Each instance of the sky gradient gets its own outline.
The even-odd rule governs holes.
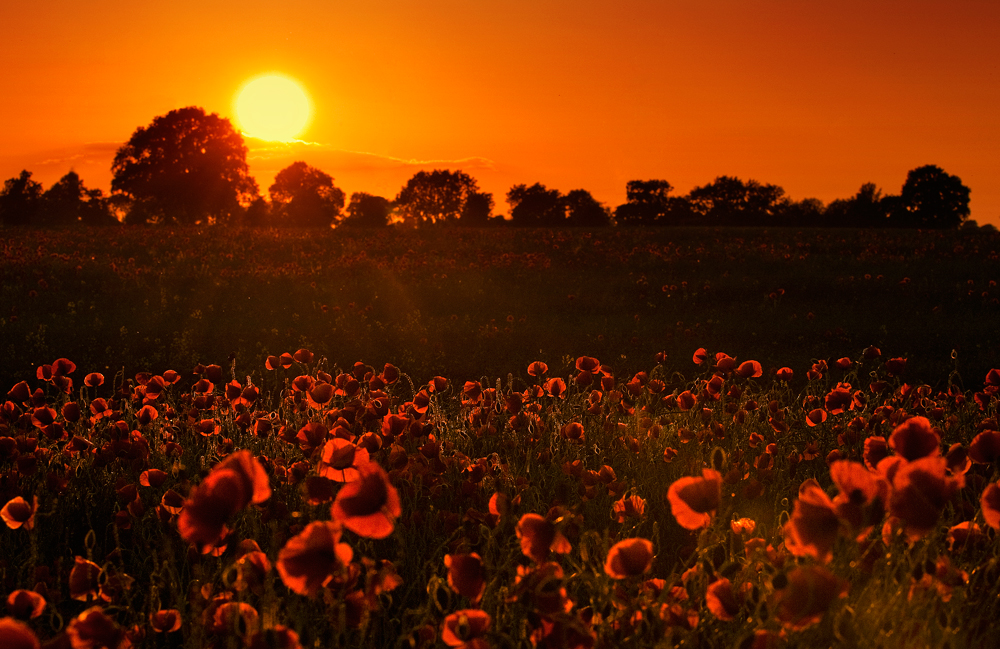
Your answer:
[[[51,2],[3,4],[0,8],[0,69],[4,69],[0,121],[0,181],[28,168],[47,187],[73,167],[88,186],[109,189],[111,158],[136,128],[173,109],[193,104],[234,119],[233,98],[245,80],[266,72],[280,72],[299,81],[311,97],[316,113],[300,144],[290,146],[251,142],[250,168],[263,190],[285,165],[300,159],[331,174],[348,196],[357,190],[392,197],[418,169],[463,169],[494,195],[499,213],[508,211],[503,197],[513,184],[539,182],[564,192],[583,187],[611,208],[623,202],[628,179],[667,179],[680,195],[723,174],[781,185],[793,200],[850,198],[865,182],[874,182],[886,193],[898,193],[909,170],[933,163],[971,187],[972,219],[1000,225],[1000,1],[982,0],[882,2],[826,1],[635,0],[630,2],[491,0],[220,2]]]

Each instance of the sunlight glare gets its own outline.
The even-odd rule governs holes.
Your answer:
[[[235,102],[235,107],[238,120],[244,135],[271,141],[291,142],[306,129],[311,113],[311,102],[303,89],[297,82],[286,76],[272,73],[256,77],[245,84],[238,93]]]

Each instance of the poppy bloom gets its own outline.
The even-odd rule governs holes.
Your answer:
[[[282,582],[290,589],[299,594],[312,597],[335,576],[347,567],[353,557],[353,550],[348,544],[340,542],[341,534],[341,527],[338,523],[326,521],[317,521],[310,524],[298,535],[290,539],[280,551],[276,566]]]
[[[185,502],[178,521],[178,529],[184,541],[211,546],[225,534],[225,524],[231,516],[251,503],[258,504],[268,499],[271,493],[266,471],[247,449],[232,454],[214,468],[198,487],[192,490],[189,497]]]
[[[489,630],[491,623],[491,617],[486,612],[475,609],[464,609],[448,615],[443,622],[441,638],[446,645],[460,649],[489,649],[490,645],[483,636]]]
[[[911,417],[895,428],[889,439],[889,445],[897,454],[910,461],[929,456],[938,454],[941,439],[938,432],[932,428],[928,419],[924,417]]]
[[[476,553],[468,554],[445,555],[444,562],[448,570],[447,580],[449,585],[455,592],[468,598],[474,604],[478,604],[482,597],[486,586],[481,556]]]
[[[7,502],[0,512],[0,516],[9,529],[17,529],[23,526],[27,530],[33,529],[34,525],[34,518],[37,507],[37,497],[33,497],[33,504],[29,505],[22,497],[18,496]]]
[[[73,649],[95,649],[99,648],[118,649],[124,638],[124,632],[111,618],[104,614],[100,607],[96,606],[84,611],[70,622],[67,628],[67,632]]]
[[[561,378],[556,377],[548,380],[543,384],[543,388],[548,395],[555,398],[565,398],[566,384]]]
[[[816,408],[810,411],[806,417],[806,422],[808,426],[813,427],[826,421],[827,417],[827,413],[825,410]]]
[[[752,361],[746,361],[740,364],[738,368],[736,368],[736,374],[743,378],[754,378],[761,377],[763,374],[762,366],[759,362],[751,360]]]
[[[830,466],[830,474],[839,491],[833,503],[837,516],[851,527],[856,536],[866,535],[884,517],[889,491],[889,484],[879,475],[869,471],[859,463],[848,461],[835,461]]]
[[[692,360],[695,364],[700,365],[706,361],[708,357],[708,351],[704,348],[699,348],[693,353]]]
[[[974,462],[982,464],[989,464],[995,462],[1000,456],[1000,431],[994,430],[984,430],[975,437],[970,444],[968,454],[970,459]]]
[[[349,441],[339,438],[333,438],[325,444],[320,460],[318,473],[321,476],[337,482],[351,482],[361,477],[358,467],[369,462],[369,452],[365,448],[359,447]]]
[[[169,609],[158,611],[150,614],[150,625],[156,633],[169,633],[178,631],[182,623],[182,617],[180,613],[177,609]]]
[[[732,621],[738,613],[743,604],[741,594],[734,591],[731,581],[726,578],[720,578],[710,584],[706,592],[706,605],[710,612],[722,621]]]
[[[548,372],[548,367],[546,363],[540,361],[536,361],[531,363],[528,367],[527,371],[530,376],[536,377],[540,377],[544,375]]]
[[[516,527],[516,535],[519,540],[523,554],[538,563],[542,563],[552,551],[562,554],[568,553],[571,548],[568,541],[556,527],[553,523],[538,514],[529,513],[522,516]]]
[[[276,625],[273,627],[254,633],[247,642],[249,649],[302,649],[298,634],[293,630],[282,625]]]
[[[618,523],[623,523],[627,517],[640,518],[644,515],[645,509],[646,501],[637,495],[633,495],[629,497],[624,496],[613,504],[613,513]]]
[[[1000,483],[991,483],[983,490],[980,501],[983,516],[987,525],[995,529],[1000,529]]]
[[[794,374],[794,372],[791,368],[787,367],[782,367],[776,371],[776,376],[779,380],[787,382],[791,380]]]
[[[787,574],[787,585],[776,592],[774,599],[777,609],[777,618],[786,628],[796,630],[805,628],[820,621],[825,613],[834,601],[847,595],[848,583],[838,578],[823,567],[815,565],[806,565],[795,568]]]
[[[259,620],[259,614],[255,608],[247,603],[230,601],[223,603],[215,608],[211,623],[207,625],[210,632],[220,634],[231,632],[240,637],[245,638],[256,630]]]
[[[99,579],[102,569],[96,564],[78,556],[70,573],[69,580],[70,597],[80,601],[85,601],[97,595],[99,588]]]
[[[40,616],[46,607],[46,602],[43,596],[33,591],[18,589],[10,593],[6,599],[8,608],[13,615],[18,618],[24,620]]]
[[[640,575],[648,571],[651,566],[654,557],[652,544],[649,540],[642,538],[625,539],[617,543],[609,550],[604,566],[605,573],[614,579],[621,579]]]
[[[712,469],[703,469],[701,478],[692,476],[681,478],[670,485],[667,495],[671,508],[672,513],[679,524],[689,530],[695,530],[708,525],[720,502],[722,477],[718,472]]]
[[[398,492],[389,481],[388,476],[379,464],[371,462],[356,467],[359,473],[358,479],[345,485],[338,493],[331,509],[332,518],[343,523],[344,527],[361,536],[369,538],[385,538],[394,530],[394,520],[402,514]]]
[[[835,511],[833,502],[813,478],[802,483],[799,489],[798,498],[795,502],[792,516],[783,528],[786,548],[795,556],[811,556],[826,564],[832,557],[832,549],[840,530],[840,521]]]
[[[894,473],[892,477],[893,489],[889,499],[889,510],[891,515],[902,520],[907,538],[912,542],[924,537],[933,530],[947,503],[964,484],[964,475],[947,476],[946,461],[941,455],[922,458],[902,465]]]
[[[22,622],[9,617],[0,618],[0,644],[7,649],[40,649],[40,643],[37,637],[30,627]]]
[[[581,356],[576,359],[575,366],[577,370],[582,372],[597,373],[601,368],[601,364],[599,360],[593,357]]]
[[[884,437],[878,436],[867,437],[864,443],[863,457],[865,465],[870,471],[874,471],[880,462],[889,455],[889,447]]]
[[[680,410],[687,411],[694,407],[697,401],[696,397],[689,391],[684,391],[677,396],[677,405]]]
[[[578,422],[569,422],[560,428],[560,435],[569,442],[580,443],[584,442],[585,438],[584,427]]]

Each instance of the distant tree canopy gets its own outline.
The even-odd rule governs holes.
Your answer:
[[[688,195],[688,200],[694,213],[701,217],[701,225],[773,225],[778,223],[780,211],[783,206],[784,190],[776,185],[761,184],[754,180],[744,182],[735,177],[719,176],[712,183],[694,188]]]
[[[32,173],[24,169],[18,177],[5,180],[3,189],[0,193],[0,220],[5,226],[26,225],[31,223],[39,209],[43,193],[42,184],[31,179]]]
[[[347,217],[342,221],[342,225],[353,227],[383,227],[388,225],[393,206],[392,202],[383,197],[373,195],[363,192],[356,192],[351,195],[350,202],[347,207]]]
[[[126,195],[132,203],[127,216],[128,223],[166,223],[187,224],[235,221],[259,194],[256,183],[249,174],[247,162],[247,148],[242,137],[228,120],[197,107],[186,107],[155,118],[148,127],[140,127],[118,151],[113,162],[112,192]]]
[[[615,220],[618,225],[691,225],[695,220],[696,216],[692,210],[690,202],[685,197],[675,197],[669,195],[673,188],[667,180],[634,180],[628,182],[626,186],[627,202],[617,207],[614,212]]]
[[[926,165],[909,171],[901,192],[899,204],[890,217],[898,227],[941,228],[957,228],[969,217],[970,189],[964,185],[957,176],[949,175],[936,165]]]
[[[38,225],[69,225],[73,224],[94,225],[119,225],[120,223],[112,214],[110,205],[100,189],[87,189],[78,174],[71,170],[52,186],[43,194],[38,216]]]
[[[273,184],[268,188],[272,203],[271,222],[276,225],[295,227],[321,227],[328,228],[338,224],[342,218],[341,212],[345,202],[345,193],[334,185],[334,179],[329,175],[298,160],[277,173]]]
[[[397,212],[404,224],[416,227],[423,225],[457,223],[462,218],[472,216],[474,220],[483,215],[466,210],[470,196],[480,193],[476,180],[462,171],[436,170],[431,172],[421,171],[416,173],[401,190],[394,201]],[[477,200],[481,207],[482,199],[473,199],[473,211]]]
[[[562,195],[559,191],[554,189],[550,190],[540,183],[536,183],[530,187],[524,184],[515,185],[507,192],[506,201],[510,207],[510,212],[512,224],[517,226],[538,227],[557,227],[565,225],[565,208]]]

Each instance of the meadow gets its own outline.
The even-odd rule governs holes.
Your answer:
[[[0,620],[0,645],[7,647],[493,647],[991,647],[991,623],[1000,613],[1000,519],[997,322],[1000,236],[987,232],[690,229],[341,231],[325,233],[128,228],[121,230],[2,231],[2,388],[7,391],[0,413],[0,569],[7,609]]]

